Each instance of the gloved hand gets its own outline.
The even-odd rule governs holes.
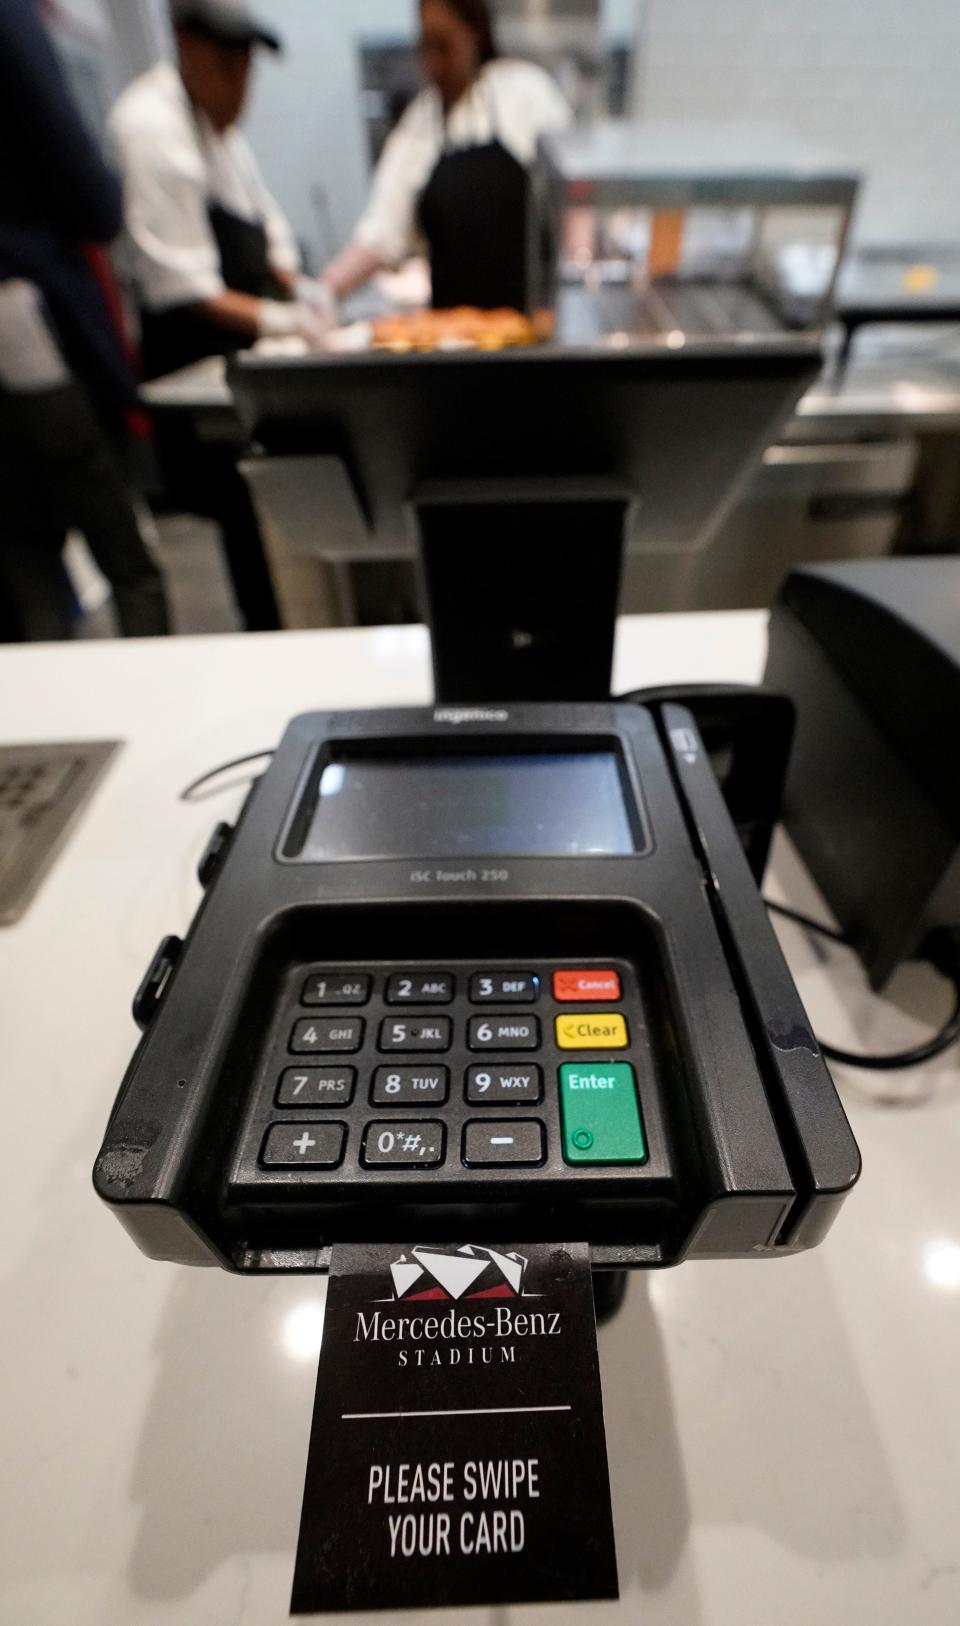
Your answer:
[[[313,307],[301,302],[286,303],[273,300],[260,300],[258,334],[259,338],[275,338],[298,337],[312,349],[321,349],[332,323]]]
[[[298,302],[311,308],[328,321],[331,327],[338,324],[338,312],[336,299],[327,285],[322,279],[308,276],[300,276],[295,283],[295,296]]]

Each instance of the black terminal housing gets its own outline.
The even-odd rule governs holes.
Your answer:
[[[333,1242],[455,1238],[587,1239],[596,1268],[667,1266],[688,1258],[791,1254],[820,1242],[860,1170],[858,1150],[767,917],[692,715],[686,708],[603,704],[342,712],[294,719],[229,840],[219,831],[216,856],[204,864],[209,888],[184,944],[166,939],[137,996],[144,1033],[120,1090],[94,1171],[95,1186],[148,1256],[246,1271],[326,1270]],[[553,971],[571,966],[612,968],[630,1040],[625,1048],[591,1051],[590,1064],[633,1067],[647,1147],[643,1161],[586,1165],[568,1159],[559,1095],[560,1068],[578,1057],[561,1047],[558,1019],[573,1008],[554,999]],[[491,1120],[468,1096],[468,1070],[512,1057],[475,1049],[482,972],[494,969],[515,990],[534,982],[536,1004],[500,1006],[506,1033],[533,1035],[518,1062],[543,1077],[538,1096],[499,1112],[543,1149],[535,1166],[499,1166],[467,1151]],[[437,1035],[445,1050],[412,1059],[445,1076],[428,1108],[386,1107],[375,1074],[412,1058],[382,1053],[383,1038],[420,1034]],[[326,1068],[338,1100],[297,1110],[279,1104],[286,1072],[318,1059],[287,1054],[295,1032],[352,1046]],[[437,773],[455,780],[489,762],[497,784],[475,832],[451,826]],[[373,1124],[408,1125],[413,1110],[429,1143],[430,1166],[368,1166]],[[278,1167],[266,1153],[276,1123],[301,1128],[304,1144],[340,1147],[332,1167]],[[354,785],[355,828],[341,819],[331,851],[317,851],[325,796]],[[409,1029],[396,1002],[409,981],[439,1000]],[[547,769],[560,793],[532,807],[526,789],[530,770]],[[309,991],[331,994],[343,1004],[303,1008]],[[393,795],[372,792],[398,766]]]

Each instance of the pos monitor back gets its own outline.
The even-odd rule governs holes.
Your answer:
[[[243,353],[231,366],[238,408],[259,445],[271,457],[328,456],[342,462],[367,529],[378,550],[412,553],[419,546],[432,632],[437,699],[445,701],[586,700],[609,697],[614,624],[623,547],[692,550],[706,545],[754,465],[819,369],[820,345],[815,335],[778,334],[774,338],[573,348],[552,345],[513,351],[277,358]]]

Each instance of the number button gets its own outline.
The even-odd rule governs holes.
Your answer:
[[[469,1166],[499,1166],[520,1165],[533,1166],[544,1161],[544,1131],[542,1123],[535,1120],[518,1121],[514,1119],[505,1122],[475,1121],[465,1125],[463,1137],[463,1162]]]
[[[385,996],[387,1004],[449,1004],[454,997],[454,977],[447,972],[410,972],[395,974],[388,979]]]
[[[468,1026],[468,1045],[471,1050],[526,1050],[538,1048],[540,1041],[540,1031],[538,1019],[534,1017],[491,1016],[478,1016],[470,1019]]]
[[[514,1102],[529,1104],[540,1102],[542,1096],[542,1075],[540,1067],[534,1063],[514,1067],[507,1065],[478,1064],[468,1068],[466,1078],[466,1100],[474,1104],[503,1106]]]
[[[261,1154],[261,1163],[267,1167],[294,1167],[303,1166],[331,1168],[336,1167],[342,1159],[346,1137],[346,1126],[342,1124],[317,1123],[305,1124],[274,1125],[268,1131]]]
[[[539,978],[532,973],[497,972],[478,972],[470,979],[469,996],[472,1003],[533,1003],[539,996]]]
[[[365,1024],[363,1019],[358,1017],[334,1017],[332,1018],[302,1019],[296,1022],[292,1031],[289,1044],[290,1051],[296,1054],[315,1053],[355,1053],[362,1044]]]
[[[370,997],[372,978],[369,974],[351,973],[317,973],[307,978],[301,991],[301,1004],[308,1006],[337,1005],[364,1005]]]
[[[448,1069],[444,1066],[422,1067],[408,1065],[393,1067],[383,1066],[375,1069],[371,1098],[373,1104],[400,1106],[411,1105],[441,1105],[447,1100],[449,1081]]]
[[[406,1123],[370,1123],[365,1132],[361,1154],[361,1163],[366,1167],[400,1166],[417,1167],[436,1166],[442,1163],[444,1155],[445,1133],[443,1126],[435,1122],[413,1121]]]
[[[379,1047],[382,1052],[398,1051],[413,1052],[442,1052],[450,1048],[452,1025],[450,1017],[439,1016],[404,1019],[385,1019],[380,1026]]]
[[[281,1075],[276,1097],[277,1105],[283,1107],[323,1107],[348,1105],[352,1099],[356,1077],[355,1069],[350,1066],[329,1069],[289,1068]]]

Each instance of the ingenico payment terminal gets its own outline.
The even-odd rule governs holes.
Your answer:
[[[144,1034],[124,1079],[95,1168],[95,1186],[148,1256],[243,1271],[325,1271],[334,1244],[469,1236],[588,1241],[595,1268],[672,1265],[687,1257],[784,1256],[819,1242],[860,1172],[858,1150],[770,925],[691,713],[682,707],[597,704],[328,713],[294,719],[233,830],[221,828],[202,868],[207,891],[185,941],[164,941],[134,1006]]]

